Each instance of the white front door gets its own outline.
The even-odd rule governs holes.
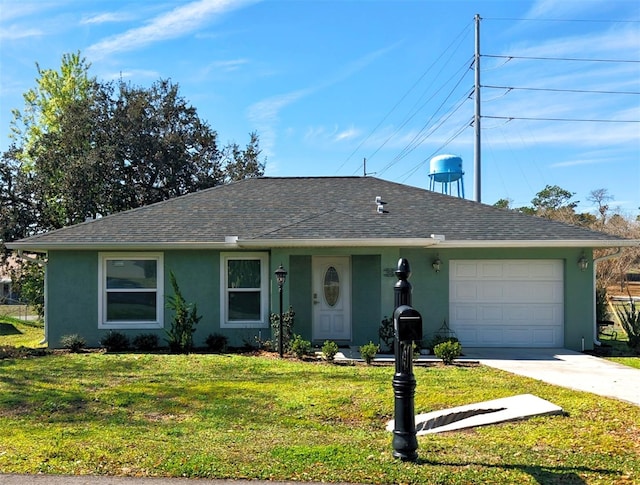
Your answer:
[[[350,269],[350,258],[343,256],[334,257],[324,256],[313,257],[313,341],[320,341],[330,340],[337,341],[351,341],[351,318]]]

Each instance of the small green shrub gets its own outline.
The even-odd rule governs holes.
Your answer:
[[[312,349],[311,342],[303,339],[300,335],[295,335],[291,343],[291,351],[296,357],[300,359],[306,355],[310,354]]]
[[[133,340],[133,345],[137,350],[144,351],[151,351],[156,350],[159,346],[159,339],[157,335],[150,333],[145,334],[140,334],[136,336]]]
[[[124,351],[128,349],[130,345],[130,342],[128,337],[122,333],[114,331],[110,331],[101,339],[101,345],[109,352],[115,352]]]
[[[72,334],[68,335],[61,336],[60,343],[62,347],[70,351],[76,353],[83,349],[86,345],[86,340],[78,334]]]
[[[283,313],[282,326],[283,330],[282,334],[283,342],[283,352],[290,350],[290,347],[293,336],[293,332],[295,313],[292,306],[290,306],[287,312]],[[279,351],[280,316],[279,313],[272,313],[270,316],[270,320],[273,338],[272,341],[272,346],[275,351]]]
[[[334,361],[335,357],[339,350],[338,346],[335,342],[326,340],[324,343],[321,350],[324,359],[331,362]]]
[[[389,317],[385,316],[381,322],[379,329],[379,339],[384,345],[383,351],[393,353],[394,349],[395,336],[393,319]]]
[[[446,342],[459,342],[458,338],[453,336],[448,336],[439,334],[435,334],[429,342],[426,347],[430,352],[435,354],[435,347],[440,344]]]
[[[367,365],[371,364],[371,363],[380,349],[380,346],[375,344],[370,341],[369,343],[362,346],[361,345],[359,349],[361,356],[365,361]]]
[[[205,342],[210,351],[217,353],[222,353],[226,351],[228,343],[228,339],[225,335],[217,334],[211,334],[207,337]]]
[[[437,357],[441,359],[445,365],[450,365],[457,358],[461,355],[462,349],[461,344],[457,341],[446,341],[436,345],[434,348],[434,353]]]
[[[608,300],[607,291],[605,287],[599,286],[596,289],[596,317],[597,321],[608,321],[610,316],[608,312]]]

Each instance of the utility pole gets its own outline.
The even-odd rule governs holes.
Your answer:
[[[475,16],[475,45],[474,64],[475,78],[474,89],[475,99],[474,122],[475,135],[474,154],[474,200],[481,203],[481,114],[480,79],[480,23],[481,17],[477,13]]]

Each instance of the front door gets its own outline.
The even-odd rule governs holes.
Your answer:
[[[351,309],[350,278],[350,258],[346,256],[331,257],[327,256],[313,257],[313,341],[320,341],[330,340],[337,341],[351,341]]]

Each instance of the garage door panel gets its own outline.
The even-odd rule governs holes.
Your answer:
[[[545,347],[550,347],[555,346],[557,341],[562,340],[561,330],[556,327],[537,327],[532,330],[532,339],[536,346]]]
[[[509,345],[514,346],[525,346],[530,345],[531,341],[532,333],[530,327],[506,327],[503,332],[503,345],[508,342]]]
[[[530,346],[547,347],[563,345],[564,305],[563,263],[559,260],[528,260],[524,261],[502,260],[487,261],[451,261],[450,286],[450,327],[456,334],[464,346]]]
[[[465,278],[476,279],[478,275],[478,266],[474,263],[465,264],[465,262],[461,261],[453,268],[451,268],[457,281]]]
[[[456,282],[451,289],[451,293],[454,297],[456,301],[469,301],[474,302],[478,300],[478,286],[472,282]]]

